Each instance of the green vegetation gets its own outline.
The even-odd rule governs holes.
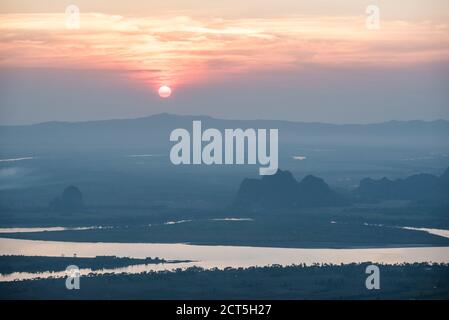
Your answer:
[[[90,277],[82,277],[80,290],[66,290],[65,279],[53,279],[0,283],[0,299],[176,299],[449,299],[449,265],[412,264],[380,266],[380,290],[367,290],[365,286],[366,277],[365,270],[368,263],[360,264],[341,265],[273,267],[243,269],[207,270],[192,268],[185,271],[140,274],[136,275],[105,275]]]
[[[108,256],[98,256],[90,258],[80,257],[55,257],[33,256],[0,256],[0,274],[6,274],[16,272],[33,272],[56,271],[64,271],[68,265],[75,265],[81,268],[89,268],[93,270],[125,267],[126,266],[141,264],[154,264],[168,262],[159,258],[149,258],[141,259],[124,257]]]
[[[330,247],[339,248],[343,247],[404,246],[449,246],[449,239],[417,231],[400,229],[396,226],[429,227],[448,228],[448,218],[421,208],[383,208],[379,206],[370,208],[321,208],[263,211],[258,212],[232,211],[226,213],[193,213],[180,211],[178,217],[172,216],[164,220],[160,217],[145,220],[141,218],[133,219],[132,211],[129,211],[129,225],[117,224],[116,228],[72,231],[6,234],[0,234],[1,237],[42,240],[77,241],[86,242],[137,242],[210,244],[285,247]],[[216,221],[211,219],[218,217],[252,217],[254,221]],[[193,220],[183,223],[166,225],[162,222],[172,220]],[[147,224],[151,220],[151,227]]]

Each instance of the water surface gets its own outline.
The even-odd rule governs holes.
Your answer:
[[[316,263],[338,264],[359,263],[368,261],[379,264],[393,264],[423,262],[449,263],[449,247],[380,248],[334,249],[254,247],[242,246],[214,246],[204,245],[148,243],[95,243],[29,240],[18,239],[0,238],[0,255],[53,256],[75,256],[80,257],[111,256],[136,258],[157,257],[167,260],[188,260],[194,262],[186,263],[175,263],[136,265],[124,268],[95,271],[83,270],[85,274],[91,273],[95,274],[108,272],[119,273],[123,272],[136,273],[147,271],[154,271],[171,270],[196,266],[206,268],[245,268],[255,266],[259,266],[303,264],[310,265]],[[21,273],[0,276],[0,281],[7,281],[31,278],[36,278],[37,274]],[[51,276],[50,272],[39,276],[44,277]],[[60,276],[64,273],[56,273],[52,276]]]

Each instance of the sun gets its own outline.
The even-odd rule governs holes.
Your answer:
[[[172,92],[171,88],[165,85],[164,85],[160,87],[158,91],[160,97],[162,98],[166,98],[170,97]]]

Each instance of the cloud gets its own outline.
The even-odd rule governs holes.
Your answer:
[[[296,70],[307,65],[339,66],[343,65],[386,66],[446,61],[449,56],[449,39],[448,25],[441,22],[382,20],[380,30],[374,31],[365,29],[365,18],[361,16],[335,17],[319,16],[291,16],[268,18],[202,19],[185,16],[124,16],[95,13],[82,13],[80,17],[80,29],[70,30],[65,28],[65,15],[56,13],[46,14],[0,14],[0,67],[25,67],[99,69],[122,70],[132,77],[154,86],[165,84],[175,86],[224,76],[230,74],[270,70],[283,71]]]

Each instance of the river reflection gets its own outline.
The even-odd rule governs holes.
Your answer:
[[[184,260],[195,261],[190,263],[173,263],[138,265],[123,268],[95,271],[83,269],[81,274],[122,273],[140,273],[146,271],[158,271],[197,266],[205,268],[220,268],[233,267],[233,268],[257,266],[304,264],[310,265],[316,263],[341,264],[367,262],[389,264],[423,262],[449,263],[449,247],[428,247],[341,249],[287,248],[251,247],[243,246],[214,246],[181,244],[137,243],[95,243],[77,242],[43,241],[0,238],[0,255],[52,256],[73,256],[82,257],[111,256],[136,258],[157,257],[167,260]],[[53,276],[58,277],[65,276],[64,272],[59,273],[51,273],[35,274],[19,273],[0,276],[0,281],[7,281],[37,278],[35,276],[46,277]]]

